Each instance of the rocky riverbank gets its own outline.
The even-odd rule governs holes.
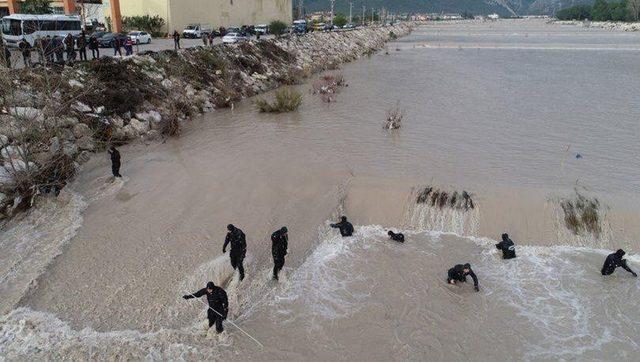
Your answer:
[[[231,46],[198,47],[178,51],[149,52],[123,59],[107,58],[89,62],[80,62],[71,66],[37,67],[33,69],[2,70],[0,81],[0,219],[9,217],[14,211],[31,207],[35,196],[43,192],[56,192],[73,176],[78,165],[86,161],[92,152],[103,150],[108,144],[123,144],[141,138],[152,140],[179,134],[182,123],[199,113],[212,112],[219,108],[228,107],[243,99],[284,85],[295,84],[313,73],[338,67],[340,63],[348,62],[376,51],[392,38],[408,34],[412,28],[407,23],[391,27],[365,28],[346,32],[316,33],[305,36],[249,42]]]
[[[640,31],[640,22],[610,22],[582,21],[574,20],[572,21],[553,21],[553,24],[562,25],[570,25],[587,28],[601,28],[606,30],[615,31]]]

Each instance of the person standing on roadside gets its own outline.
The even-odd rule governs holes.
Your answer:
[[[100,54],[99,45],[98,41],[95,35],[92,35],[89,40],[89,47],[91,50],[93,59],[97,59],[100,58]]]
[[[176,51],[180,49],[181,49],[180,42],[180,34],[176,31],[178,30],[174,30],[173,37],[174,43],[174,47]]]
[[[56,36],[55,35],[52,42],[53,44],[53,49],[55,54],[56,62],[60,64],[64,64],[64,46],[60,37]]]
[[[127,37],[126,41],[125,42],[125,55],[128,56],[133,55],[133,47],[134,43],[131,37]]]
[[[5,64],[7,68],[11,69],[11,53],[7,46],[0,40],[0,56],[2,56]]]
[[[25,67],[30,67],[32,66],[31,61],[31,47],[27,40],[24,37],[20,42],[19,44],[19,48],[23,58],[23,62]]]
[[[121,48],[123,44],[122,44],[120,39],[116,36],[115,36],[112,44],[114,51],[114,57],[118,54],[121,58],[122,56]]]
[[[75,61],[76,57],[75,46],[75,41],[71,33],[70,33],[65,37],[64,42],[65,46],[67,55],[67,61]]]
[[[210,34],[209,32],[209,44],[212,48],[214,44],[215,35],[213,29]]]
[[[86,50],[87,42],[86,36],[84,31],[82,31],[78,38],[76,42],[79,54],[80,60],[87,60],[87,54]]]

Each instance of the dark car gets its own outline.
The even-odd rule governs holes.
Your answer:
[[[121,34],[107,33],[102,36],[103,37],[98,38],[98,42],[100,47],[103,48],[109,48],[113,47],[114,42],[116,38],[119,39],[121,44],[124,45],[128,37],[126,34]]]

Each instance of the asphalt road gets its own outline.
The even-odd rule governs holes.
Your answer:
[[[165,38],[161,38],[157,39],[153,39],[151,44],[141,44],[133,47],[134,54],[135,54],[149,50],[158,51],[170,49],[174,49],[174,44],[173,39]],[[17,68],[22,68],[24,65],[21,54],[17,49],[11,49],[12,57],[12,67]],[[200,39],[180,39],[181,48],[188,48],[203,45],[203,41]],[[112,48],[100,48],[100,57],[114,56],[114,52]],[[31,57],[33,63],[38,62],[38,56],[36,52],[32,50]],[[216,37],[214,40],[214,45],[222,42],[220,37]],[[91,51],[87,48],[87,55],[90,60],[91,58]],[[124,55],[124,48],[120,49]],[[77,59],[79,59],[79,55],[77,55]],[[1,64],[2,67],[5,64]]]

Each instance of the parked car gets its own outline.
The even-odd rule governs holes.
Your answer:
[[[344,29],[353,29],[357,28],[357,25],[352,23],[348,23],[343,26]]]
[[[260,25],[255,26],[255,31],[256,33],[260,33],[262,35],[266,35],[269,33],[269,29],[268,25],[264,24],[260,24]]]
[[[231,32],[233,33],[228,33],[222,38],[222,42],[225,44],[231,44],[243,42],[248,41],[247,37],[241,34],[236,32]]]
[[[116,38],[120,40],[121,44],[125,43],[128,37],[128,35],[120,33],[115,34],[113,33],[107,33],[102,36],[103,37],[98,38],[98,43],[101,48],[109,48],[113,47],[113,44]]]
[[[212,26],[207,24],[190,24],[184,29],[182,34],[184,38],[193,38],[197,39],[202,37],[203,34],[210,34],[213,30]]]
[[[129,33],[129,37],[133,40],[134,43],[139,44],[149,44],[152,42],[152,38],[150,34],[146,32],[142,31],[132,31]]]

